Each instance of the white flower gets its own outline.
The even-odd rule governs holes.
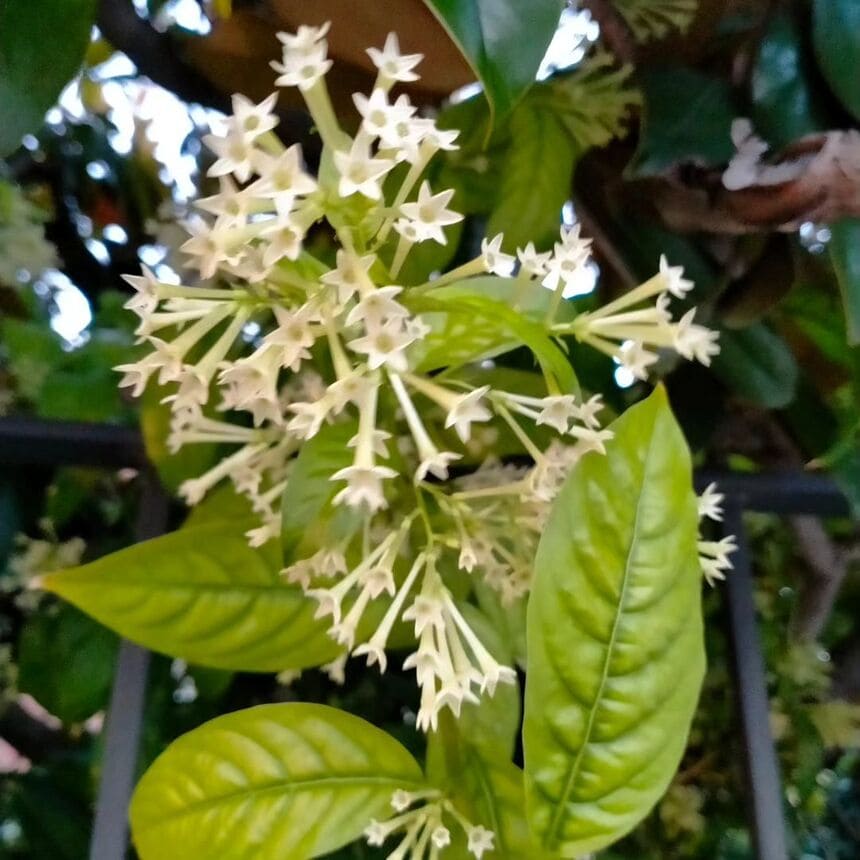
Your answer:
[[[255,157],[255,152],[253,141],[248,139],[244,133],[231,129],[224,136],[212,135],[204,136],[203,141],[218,157],[208,170],[207,175],[215,177],[233,173],[241,183],[245,183],[249,179],[253,170],[253,164]]]
[[[659,273],[665,280],[665,289],[675,297],[681,299],[693,288],[693,282],[683,278],[683,267],[679,266],[670,266],[665,255],[661,255],[659,263]]]
[[[381,83],[408,82],[418,80],[419,76],[413,70],[424,57],[420,54],[405,55],[401,54],[397,35],[393,32],[388,34],[382,50],[368,47],[367,52],[380,74]]]
[[[296,261],[301,253],[304,236],[304,230],[301,224],[289,214],[277,216],[267,221],[260,231],[260,236],[267,240],[263,257],[263,265],[270,268],[283,258]]]
[[[347,481],[347,486],[339,491],[335,496],[333,500],[335,504],[346,504],[353,507],[358,507],[365,503],[371,511],[376,511],[387,507],[382,487],[382,480],[396,477],[399,472],[388,467],[374,465],[367,467],[353,465],[342,469],[336,472],[330,477],[333,481]]]
[[[231,125],[236,132],[244,136],[247,141],[251,142],[261,135],[275,128],[278,123],[278,119],[272,112],[277,102],[278,94],[273,93],[260,103],[256,104],[241,94],[233,94],[232,100],[233,115],[231,119]]]
[[[468,838],[467,850],[480,860],[485,852],[494,850],[494,833],[479,825],[468,828],[467,832]]]
[[[317,183],[304,169],[300,145],[294,144],[281,153],[275,156],[263,151],[257,151],[254,155],[254,166],[260,178],[247,188],[249,192],[259,197],[292,201],[295,197],[313,193],[317,187]]]
[[[511,275],[516,261],[515,257],[502,252],[501,247],[503,240],[503,234],[498,234],[490,241],[486,238],[482,239],[481,250],[485,267],[490,272],[502,277],[507,277]]]
[[[723,517],[723,512],[722,503],[724,499],[724,494],[718,492],[716,483],[712,482],[704,490],[698,498],[698,514],[700,519],[707,518],[716,521],[722,521]]]
[[[619,363],[638,379],[646,380],[648,375],[648,368],[658,361],[657,354],[647,350],[641,342],[631,340],[622,344],[618,351],[617,356]]]
[[[334,163],[340,175],[338,191],[342,197],[347,197],[355,193],[359,193],[373,200],[378,200],[382,197],[381,179],[395,164],[395,160],[373,156],[367,143],[357,139],[353,143],[348,153],[338,151],[334,152]]]
[[[448,846],[451,841],[450,832],[444,825],[439,825],[431,832],[431,841],[437,849],[442,849]]]
[[[348,343],[349,348],[355,352],[366,355],[369,368],[373,370],[384,365],[395,371],[404,372],[408,369],[408,362],[405,353],[406,348],[415,341],[415,336],[408,333],[402,325],[402,320],[394,318],[390,320],[381,326],[371,330],[364,336],[353,340]]]
[[[471,424],[475,422],[481,422],[490,420],[492,416],[491,412],[481,401],[489,390],[489,386],[483,386],[456,398],[446,417],[445,428],[453,428],[463,443],[468,442],[471,434]]]
[[[300,26],[296,34],[278,33],[277,37],[283,44],[283,63],[273,61],[270,65],[279,75],[275,82],[279,86],[296,86],[304,92],[310,90],[326,73],[333,64],[327,57],[327,44],[324,38],[330,26],[328,22],[319,28]]]
[[[547,274],[547,265],[551,256],[551,252],[538,253],[535,248],[533,242],[529,242],[524,248],[517,250],[517,256],[520,262],[522,270],[533,277],[542,277]]]
[[[392,808],[397,812],[404,812],[414,803],[416,798],[412,793],[402,789],[398,789],[392,794],[391,803]]]
[[[455,211],[445,208],[455,194],[451,188],[434,195],[428,182],[424,181],[420,187],[417,200],[410,203],[405,203],[400,206],[400,211],[412,224],[418,241],[433,240],[443,245],[448,243],[442,228],[463,220],[463,216]]]
[[[369,98],[359,93],[354,94],[353,98],[357,109],[362,117],[362,129],[372,136],[380,138],[384,145],[394,147],[398,146],[403,138],[407,136],[411,129],[411,119],[416,109],[405,94],[399,96],[393,104],[389,102],[386,92],[381,89],[375,89]]]
[[[575,399],[572,395],[558,395],[543,398],[541,411],[536,419],[538,425],[545,424],[551,426],[560,433],[567,433],[571,421],[580,414]]]
[[[142,275],[138,276],[132,275],[122,275],[123,279],[135,290],[135,295],[124,304],[125,308],[132,311],[143,319],[155,311],[159,301],[158,288],[160,283],[155,275],[146,265],[141,265]]]
[[[402,292],[403,287],[391,285],[379,288],[366,292],[360,300],[351,310],[346,319],[346,325],[353,325],[360,321],[368,328],[379,328],[386,320],[407,318],[410,312],[393,298]]]
[[[729,535],[716,542],[699,540],[697,545],[700,563],[704,577],[710,586],[714,586],[717,580],[725,580],[725,572],[734,566],[728,556],[737,550],[737,544],[734,535]]]
[[[706,366],[710,366],[711,358],[721,351],[718,343],[719,333],[694,323],[696,308],[691,308],[678,322],[674,329],[674,345],[677,352],[687,359],[695,359]]]

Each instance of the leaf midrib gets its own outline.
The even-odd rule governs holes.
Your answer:
[[[627,589],[631,575],[631,564],[640,536],[639,532],[641,507],[655,435],[653,431],[649,439],[644,461],[641,487],[637,498],[632,537],[628,554],[617,608],[602,670],[599,687],[590,711],[582,744],[569,770],[561,797],[555,808],[548,832],[544,841],[545,846],[551,848],[558,842],[558,834],[565,808],[576,785],[585,752],[590,743],[596,717],[599,710],[608,678],[621,618],[623,614]]]
[[[302,780],[294,780],[234,791],[194,802],[177,811],[160,814],[155,822],[141,825],[143,829],[155,829],[167,822],[172,821],[196,814],[203,810],[241,799],[274,793],[288,794],[303,791],[311,791],[315,788],[339,787],[348,786],[385,785],[397,788],[424,788],[424,783],[420,780],[390,776],[373,776],[316,777]]]

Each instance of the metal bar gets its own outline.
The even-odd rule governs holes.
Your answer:
[[[727,577],[726,588],[731,646],[733,657],[735,683],[744,749],[744,760],[749,793],[747,813],[758,860],[787,860],[786,830],[783,812],[782,790],[777,755],[770,729],[765,667],[757,626],[750,555],[743,524],[743,501],[729,495],[726,500],[724,526],[726,534],[735,534],[738,549],[732,556],[734,568]]]
[[[14,417],[0,418],[0,463],[12,465],[83,465],[113,468],[145,465],[146,458],[141,436],[137,428],[115,425],[59,421]]]
[[[128,836],[127,814],[135,780],[150,655],[148,651],[124,639],[121,645],[106,722],[104,753],[90,851],[90,860],[123,860],[126,855]],[[136,531],[137,539],[141,541],[163,534],[166,528],[169,501],[151,470],[145,470],[141,477],[143,483]]]
[[[747,474],[713,471],[703,471],[695,474],[696,489],[700,491],[711,482],[716,482],[720,492],[733,499],[736,504],[746,510],[786,515],[807,514],[823,517],[850,515],[850,506],[843,492],[833,480],[827,476],[798,471],[751,473]]]

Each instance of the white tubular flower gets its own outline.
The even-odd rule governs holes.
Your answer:
[[[445,428],[453,428],[463,443],[468,442],[471,434],[471,423],[489,421],[492,417],[492,413],[481,401],[489,390],[489,386],[483,386],[455,399],[450,408],[445,420]]]
[[[367,329],[375,329],[383,325],[387,321],[395,319],[405,319],[409,317],[409,311],[394,298],[403,291],[403,287],[391,285],[374,289],[365,293],[349,313],[346,318],[346,325],[350,326],[362,322]]]
[[[412,70],[423,60],[423,55],[419,54],[405,55],[401,54],[397,35],[393,32],[388,34],[382,49],[368,48],[367,53],[379,71],[379,86],[387,90],[396,82],[408,83],[419,79],[419,76]]]
[[[432,240],[444,245],[448,243],[443,228],[463,220],[462,214],[446,208],[453,197],[454,191],[450,189],[434,195],[428,182],[424,181],[419,189],[417,201],[400,205],[400,211],[409,221],[414,229],[415,241]],[[395,229],[401,230],[395,223]]]
[[[365,336],[350,341],[347,345],[354,352],[366,355],[368,366],[371,370],[384,366],[396,372],[407,372],[408,362],[405,351],[417,338],[406,330],[401,319],[394,318],[377,327],[370,328]]]
[[[530,276],[536,278],[541,278],[545,276],[548,271],[547,267],[551,256],[551,252],[538,253],[532,241],[523,248],[517,250],[517,257],[520,261],[521,271]]]
[[[661,255],[659,262],[659,274],[663,277],[665,285],[664,289],[676,298],[682,299],[694,286],[693,282],[683,277],[683,267],[679,266],[670,266],[665,255]]]
[[[642,380],[647,380],[649,368],[656,363],[659,357],[656,353],[647,350],[642,342],[630,340],[622,344],[617,351],[616,357],[620,365],[626,369],[635,377]]]
[[[320,27],[300,26],[295,34],[281,32],[276,35],[283,46],[283,57],[281,63],[274,61],[269,64],[279,75],[275,82],[277,86],[295,86],[304,92],[310,90],[327,72],[333,64],[327,57],[328,46],[325,37],[331,24],[327,22]]]
[[[479,860],[483,857],[483,854],[494,849],[494,833],[479,825],[470,827],[467,832],[467,850],[475,856]]]
[[[243,137],[250,143],[263,134],[274,129],[278,123],[278,119],[273,113],[278,97],[278,93],[273,93],[259,104],[254,103],[241,94],[232,95],[232,103],[233,115],[230,120],[231,128]]]
[[[228,176],[224,175],[219,177],[220,190],[218,194],[197,200],[195,206],[217,216],[222,216],[222,222],[231,226],[244,226],[254,207],[257,197],[250,189],[239,189],[235,182]]]
[[[190,238],[181,246],[181,250],[193,259],[193,263],[203,278],[207,279],[214,276],[222,264],[239,260],[235,250],[244,240],[229,221],[218,218],[212,226],[202,223],[192,223],[188,225]]]
[[[724,494],[718,492],[716,483],[712,482],[704,490],[698,498],[698,513],[700,520],[705,518],[717,521],[722,521],[723,517],[723,509],[722,504],[724,500]]]
[[[306,306],[293,311],[289,311],[281,307],[274,308],[274,312],[277,323],[277,328],[265,336],[264,343],[279,350],[278,364],[295,372],[299,369],[301,362],[311,358],[309,350],[317,340],[309,321],[309,313]]]
[[[508,277],[512,274],[516,261],[515,257],[502,252],[501,247],[503,240],[503,234],[499,234],[490,241],[486,238],[482,239],[481,250],[484,264],[487,270],[492,273],[502,277]]]
[[[267,240],[263,257],[263,263],[267,268],[273,266],[281,259],[297,260],[301,252],[304,235],[304,229],[300,222],[289,214],[284,214],[268,220],[260,230],[260,236]]]
[[[336,267],[320,277],[321,282],[335,287],[339,303],[345,304],[366,285],[372,285],[369,274],[370,269],[376,259],[372,254],[359,257],[339,248],[336,255]]]
[[[335,165],[340,175],[338,191],[343,198],[358,193],[372,200],[379,200],[382,196],[381,180],[394,166],[396,162],[392,159],[373,156],[367,143],[357,139],[352,145],[349,152],[335,151],[334,156]]]
[[[674,348],[681,355],[689,360],[696,360],[706,366],[710,366],[711,358],[719,353],[720,349],[717,341],[720,333],[694,323],[695,308],[692,308],[681,317],[674,329]]]
[[[124,303],[124,308],[132,311],[140,317],[145,318],[152,314],[156,309],[160,300],[159,289],[162,284],[146,265],[141,265],[142,275],[122,275],[123,279],[135,290],[135,295]]]
[[[561,229],[561,241],[556,243],[553,251],[546,265],[546,274],[542,282],[543,286],[552,290],[561,289],[563,293],[579,275],[582,268],[588,260],[590,241],[579,237],[579,225],[569,230]]]
[[[260,178],[248,187],[248,192],[258,197],[281,201],[292,200],[296,197],[314,193],[317,189],[317,183],[305,170],[302,160],[301,147],[295,143],[279,155],[275,156],[261,150],[254,153],[254,167]],[[291,208],[288,204],[280,208]]]
[[[732,534],[717,541],[709,541],[699,540],[698,545],[699,559],[703,574],[705,579],[710,586],[715,586],[717,581],[725,580],[725,571],[732,569],[733,565],[729,557],[737,548],[736,539]]]
[[[405,94],[400,95],[394,103],[390,103],[386,92],[381,89],[375,89],[369,98],[357,92],[353,97],[357,109],[362,118],[362,129],[372,137],[379,138],[383,145],[389,147],[397,147],[404,138],[408,136],[412,127],[411,120],[416,110]]]
[[[204,136],[203,141],[218,157],[206,173],[210,176],[217,177],[232,173],[242,184],[248,180],[253,170],[253,161],[255,157],[255,152],[253,141],[248,139],[246,135],[231,128],[226,135],[222,136],[212,134]]]

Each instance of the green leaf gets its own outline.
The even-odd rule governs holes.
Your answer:
[[[855,117],[860,118],[860,88],[858,84],[858,69],[860,65],[860,7],[855,0],[814,0],[813,11],[813,42],[819,65],[831,88],[845,107],[853,113]]]
[[[292,703],[264,705],[219,717],[176,740],[143,776],[132,800],[130,816],[134,841],[142,860],[163,860],[166,851],[185,860],[247,860],[303,860],[329,852],[359,837],[372,818],[390,814],[390,800],[394,790],[421,788],[422,772],[413,758],[399,743],[378,728],[350,714],[323,705]]]
[[[418,365],[419,369],[425,371],[442,367],[455,368],[470,362],[500,354],[523,344],[533,352],[544,373],[553,377],[564,391],[574,391],[578,385],[574,371],[568,359],[546,332],[544,325],[529,316],[542,317],[549,303],[550,293],[534,284],[527,285],[520,310],[513,309],[519,284],[515,279],[486,276],[438,287],[422,295],[407,295],[403,300],[415,313],[444,314],[442,318],[428,318],[435,331],[426,337],[423,346],[425,351]]]
[[[487,229],[489,237],[504,232],[504,248],[510,252],[532,240],[540,250],[550,247],[558,232],[563,204],[569,199],[574,165],[578,153],[555,113],[526,101],[512,115],[510,126],[513,140],[505,160],[497,204],[490,217]]]
[[[23,135],[38,128],[42,124],[45,113],[55,102],[64,86],[75,74],[83,59],[95,17],[96,0],[45,0],[39,3],[29,3],[22,0],[11,0],[0,7],[0,156],[6,155],[17,148]]]
[[[346,444],[357,433],[357,420],[351,420],[343,423],[324,425],[314,437],[303,444],[290,472],[283,496],[282,513],[282,547],[286,562],[305,555],[297,551],[301,545],[315,540],[317,546],[321,544],[318,533],[324,531],[331,516],[331,502],[338,489],[337,483],[331,480],[331,474],[352,464],[355,452]],[[329,517],[321,516],[329,509]]]
[[[723,79],[710,77],[685,67],[661,67],[643,72],[642,81],[645,98],[645,121],[633,173],[638,176],[657,174],[680,162],[697,161],[709,164],[718,164],[730,160],[734,150],[730,136],[731,124],[737,113],[732,102],[729,84]]]
[[[798,368],[791,350],[781,337],[762,324],[756,324],[740,330],[722,330],[720,334],[720,353],[713,362],[713,372],[735,392],[767,408],[780,408],[785,406],[794,398],[798,376]]]
[[[326,625],[313,619],[316,604],[299,589],[286,584],[279,575],[279,549],[274,541],[259,549],[250,548],[242,531],[254,522],[233,522],[228,529],[222,521],[187,528],[122,550],[81,567],[44,575],[41,586],[59,595],[120,634],[151,649],[201,665],[229,670],[278,671],[319,665],[335,658],[341,650],[325,633]]]
[[[840,289],[845,315],[849,343],[853,345],[860,343],[860,219],[844,219],[831,226],[831,239],[828,245],[828,251]]]
[[[426,4],[446,30],[474,71],[483,86],[497,121],[508,113],[533,83],[542,60],[557,28],[563,5],[559,0],[532,0],[525,15],[518,0],[425,0]]]
[[[814,58],[801,30],[800,22],[787,10],[774,15],[764,39],[761,43],[751,77],[751,89],[754,106],[752,117],[756,129],[772,146],[782,147],[807,134],[827,128],[828,124],[826,113],[822,107],[822,95],[815,86]]]
[[[46,710],[66,723],[82,722],[96,712],[106,707],[114,674],[118,642],[114,634],[70,605],[44,607],[26,621],[20,636],[18,650],[18,686],[20,690],[33,696]]]
[[[647,400],[631,408],[612,425],[615,435],[604,456],[589,453],[574,469],[555,502],[537,554],[534,581],[528,608],[528,652],[524,731],[527,807],[530,824],[542,847],[568,858],[599,850],[621,837],[645,816],[666,789],[682,756],[705,669],[697,539],[697,503],[692,491],[690,455],[661,386]]]

